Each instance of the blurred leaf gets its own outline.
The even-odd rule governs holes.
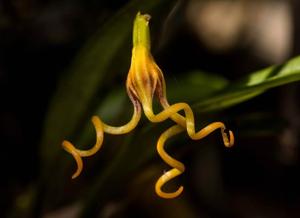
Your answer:
[[[181,99],[188,102],[192,102],[200,98],[204,98],[224,88],[229,82],[223,77],[212,73],[208,73],[200,71],[191,71],[193,72],[183,73],[184,76],[177,78],[171,78],[167,79],[167,93],[169,102],[175,102]]]
[[[223,109],[237,104],[248,100],[258,95],[271,88],[279,86],[300,80],[300,57],[296,57],[285,63],[277,66],[273,66],[253,73],[241,80],[227,85],[223,90],[207,99],[193,105],[194,109],[199,112],[203,112]]]

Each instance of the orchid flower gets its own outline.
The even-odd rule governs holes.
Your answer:
[[[180,195],[184,189],[181,185],[176,191],[169,193],[162,190],[162,187],[170,180],[182,174],[185,170],[184,164],[173,158],[165,151],[164,146],[167,139],[182,132],[186,131],[190,138],[194,140],[199,140],[205,137],[217,129],[221,130],[223,140],[225,147],[231,147],[234,143],[234,136],[232,131],[225,132],[226,126],[221,122],[214,122],[198,131],[195,130],[195,123],[193,111],[187,103],[177,103],[169,105],[166,95],[166,86],[163,74],[153,58],[150,51],[150,40],[149,25],[150,15],[146,14],[142,14],[139,12],[136,16],[133,29],[133,45],[131,63],[126,82],[126,87],[128,95],[133,105],[134,111],[131,120],[125,125],[117,127],[111,126],[102,122],[98,116],[92,116],[92,122],[96,131],[96,143],[91,149],[85,150],[78,149],[70,142],[65,140],[62,144],[63,148],[73,156],[77,164],[77,169],[72,178],[79,176],[83,168],[82,157],[86,157],[94,155],[101,147],[103,141],[104,133],[119,135],[120,134],[125,134],[133,130],[137,125],[141,117],[142,110],[149,121],[156,123],[169,119],[173,120],[175,124],[162,133],[157,143],[157,151],[160,156],[172,169],[164,173],[157,181],[155,186],[155,190],[158,195],[163,198],[174,198]],[[153,102],[155,96],[164,110],[156,114],[153,112]],[[184,115],[179,114],[180,111],[184,111]]]

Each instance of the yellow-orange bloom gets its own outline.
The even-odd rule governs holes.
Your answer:
[[[95,154],[101,147],[103,141],[104,133],[115,134],[124,134],[129,132],[135,128],[139,121],[141,116],[141,110],[143,109],[145,116],[152,122],[161,122],[167,119],[172,119],[176,124],[171,127],[162,133],[157,143],[157,151],[161,157],[172,169],[164,173],[158,180],[155,186],[155,190],[158,195],[163,198],[174,198],[181,194],[184,186],[180,186],[175,192],[167,193],[162,190],[162,186],[170,180],[184,172],[185,168],[183,164],[169,155],[164,148],[165,143],[167,139],[186,130],[191,139],[196,140],[202,139],[217,129],[221,129],[224,145],[230,148],[234,143],[234,134],[229,130],[229,138],[225,132],[225,125],[221,122],[216,122],[212,123],[197,132],[195,129],[195,123],[193,111],[188,104],[184,103],[169,104],[166,97],[166,87],[164,77],[161,70],[155,62],[150,51],[149,15],[138,13],[135,18],[133,32],[133,44],[131,64],[126,83],[127,92],[134,106],[134,112],[130,121],[125,125],[118,127],[113,127],[102,122],[98,116],[93,116],[92,121],[96,131],[96,143],[91,149],[85,150],[76,149],[72,143],[65,140],[62,144],[64,149],[72,155],[76,161],[77,165],[77,169],[71,178],[76,178],[81,172],[83,167],[82,158]],[[159,114],[154,114],[152,106],[154,96],[158,99],[163,109]],[[178,111],[184,111],[184,116],[179,114]]]

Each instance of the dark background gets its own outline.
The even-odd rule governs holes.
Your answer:
[[[83,45],[109,17],[126,4],[126,0],[50,0],[46,1],[28,0],[1,0],[0,5],[0,93],[1,105],[0,110],[1,178],[0,183],[1,195],[0,216],[22,217],[23,215],[11,213],[18,205],[19,195],[27,188],[36,183],[42,170],[40,166],[39,146],[46,112],[60,76],[68,67],[79,50]],[[294,83],[271,90],[256,98],[222,112],[227,116],[226,120],[237,136],[237,146],[229,151],[217,147],[217,155],[208,156],[215,150],[198,150],[189,156],[185,155],[183,160],[189,170],[181,181],[190,188],[188,195],[190,213],[182,212],[183,217],[300,217],[299,138],[300,117],[299,110],[299,83]],[[153,49],[156,60],[167,75],[167,80],[174,80],[184,72],[196,69],[220,74],[233,81],[248,73],[267,66],[280,63],[298,54],[300,50],[300,14],[300,5],[298,1],[275,1],[234,1],[229,8],[239,4],[251,5],[246,11],[260,14],[261,2],[271,6],[278,3],[283,7],[287,7],[289,22],[282,25],[291,25],[290,32],[286,32],[287,48],[278,51],[270,49],[270,56],[261,56],[261,50],[257,50],[255,44],[265,35],[257,33],[256,38],[251,37],[251,24],[254,20],[249,19],[235,28],[240,28],[238,37],[215,48],[203,35],[197,33],[197,29],[189,17],[190,4],[198,5],[197,1],[183,1],[176,6],[174,14],[169,16],[167,33],[162,25],[153,36]],[[138,199],[126,206],[116,217],[129,217],[133,214],[146,217],[165,217],[165,212],[171,209],[164,209],[162,201],[154,204]],[[229,195],[228,200],[229,208],[219,201],[215,184],[203,195],[198,195],[212,182],[208,179],[217,176],[222,178],[223,190]],[[39,217],[60,217],[51,213],[65,207],[64,203],[47,210],[38,210],[27,214]],[[205,172],[207,163],[217,157],[218,171],[210,177],[210,172]],[[250,119],[252,114],[263,114],[259,127]],[[208,10],[202,0],[201,12]],[[281,28],[275,24],[264,28]],[[222,34],[221,28],[214,34]],[[74,217],[66,213],[63,217]],[[152,215],[144,215],[145,211]],[[115,217],[108,215],[103,217]]]

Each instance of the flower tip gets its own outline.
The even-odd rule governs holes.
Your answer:
[[[72,144],[68,141],[66,140],[63,140],[62,144],[61,144],[64,150],[70,153],[69,150],[70,147],[73,147],[69,144]]]
[[[78,177],[81,173],[81,171],[77,170],[72,176],[71,178],[74,179]]]
[[[147,22],[149,22],[151,18],[151,15],[147,14],[142,14],[139,10],[136,16],[136,19],[140,19],[140,18],[146,21]]]
[[[225,147],[228,147],[229,148],[233,146],[235,141],[234,135],[232,131],[230,129],[229,132],[229,140],[228,138],[226,144],[225,142]]]
[[[151,15],[147,14],[145,14],[143,15],[145,20],[148,21],[150,21],[151,17]]]
[[[77,168],[75,172],[72,176],[72,179],[74,179],[80,175],[82,171],[83,167],[83,163],[82,159],[80,155],[76,149],[70,141],[65,140],[62,142],[62,146],[64,149],[65,150],[72,155],[75,160],[76,164],[77,164]]]

